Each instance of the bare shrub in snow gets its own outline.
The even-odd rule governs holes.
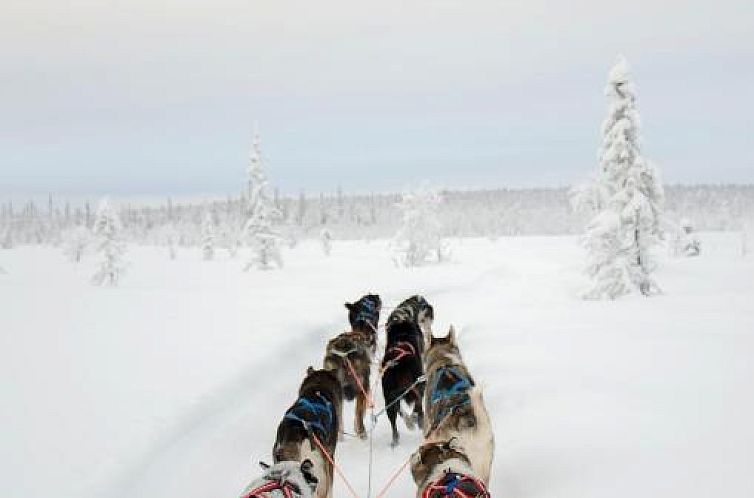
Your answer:
[[[64,254],[69,260],[75,263],[79,263],[82,259],[88,247],[92,241],[91,232],[83,226],[78,226],[67,231],[64,236]]]
[[[269,188],[264,168],[261,154],[259,133],[255,129],[250,157],[248,190],[247,219],[244,228],[244,234],[252,252],[251,257],[244,269],[248,271],[252,266],[261,269],[271,269],[274,265],[281,269],[282,263],[281,249],[282,237],[274,224],[280,219],[281,214],[272,201],[268,192]]]
[[[202,242],[201,246],[202,252],[202,256],[204,260],[211,260],[214,258],[215,248],[215,228],[211,213],[206,213],[202,227]]]
[[[641,155],[639,130],[640,122],[635,106],[635,90],[630,78],[630,68],[622,56],[609,74],[606,92],[609,102],[608,114],[602,125],[602,143],[599,153],[599,174],[595,182],[576,191],[573,200],[577,207],[594,209],[595,213],[588,225],[583,241],[587,251],[587,274],[592,278],[592,286],[585,294],[586,298],[596,299],[607,298],[613,299],[637,289],[646,296],[660,290],[650,275],[656,266],[651,255],[661,237],[660,219],[665,198],[657,169]]]
[[[113,286],[117,285],[126,268],[123,259],[125,251],[125,246],[121,236],[121,225],[117,214],[113,211],[107,198],[100,202],[94,225],[93,230],[98,252],[103,258],[98,269],[91,279],[95,285],[104,285]]]
[[[414,191],[404,194],[399,204],[399,208],[402,215],[402,224],[391,243],[396,265],[401,266],[417,266],[430,262],[441,262],[449,258],[447,246],[442,236],[442,225],[437,215],[438,209],[442,202],[442,198],[439,192],[427,187],[422,187]]]
[[[330,231],[325,228],[320,233],[320,241],[322,249],[324,254],[329,257],[331,253],[332,245],[332,235]]]

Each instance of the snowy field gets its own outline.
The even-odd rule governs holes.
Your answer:
[[[580,272],[583,252],[569,236],[455,240],[453,263],[407,270],[394,269],[383,242],[336,242],[330,259],[323,256],[317,243],[307,242],[285,253],[286,267],[281,271],[241,273],[242,259],[201,260],[199,250],[179,252],[177,261],[169,261],[166,249],[130,247],[130,270],[117,289],[90,286],[95,255],[75,267],[53,248],[27,247],[0,251],[0,263],[9,273],[0,277],[0,395],[3,399],[0,492],[4,498],[54,497],[205,498],[235,497],[258,472],[256,460],[269,460],[277,423],[294,398],[307,365],[321,363],[326,339],[346,329],[344,302],[374,290],[388,307],[414,293],[423,293],[436,308],[435,331],[444,333],[451,322],[459,327],[463,356],[482,385],[494,425],[497,446],[490,492],[496,497],[751,497],[754,491],[754,257],[740,257],[738,234],[702,234],[702,257],[665,260],[656,277],[667,294],[649,299],[632,296],[613,302],[583,302],[576,295],[585,283]],[[372,496],[421,441],[402,427],[402,446],[390,450],[388,422],[382,418],[375,433],[375,476]],[[348,437],[335,454],[347,475],[366,498],[368,444]],[[386,497],[413,497],[414,484],[405,471]],[[348,497],[342,482],[336,480],[335,498]],[[350,430],[353,406],[346,403],[346,428]]]

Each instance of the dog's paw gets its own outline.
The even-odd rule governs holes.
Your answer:
[[[400,414],[406,426],[409,430],[414,430],[417,418],[416,418],[415,414],[411,414],[409,415],[402,412]]]

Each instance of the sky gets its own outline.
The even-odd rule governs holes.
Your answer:
[[[564,186],[583,180],[595,171],[600,125],[607,108],[603,91],[608,71],[621,53],[629,60],[637,87],[644,153],[659,166],[667,183],[754,183],[754,3],[747,1],[560,2],[464,0],[299,1],[283,0],[130,0],[2,0],[0,12],[0,193],[30,193],[139,195],[234,193],[243,189],[252,129],[257,121],[270,180],[285,193],[347,191],[395,191],[425,182],[448,188]]]

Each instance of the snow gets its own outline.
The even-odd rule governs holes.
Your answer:
[[[91,255],[75,266],[57,249],[22,246],[0,252],[6,275],[0,275],[0,394],[3,398],[0,495],[9,498],[53,495],[63,497],[234,497],[260,472],[256,460],[269,460],[278,421],[291,402],[307,366],[321,362],[326,339],[346,328],[344,302],[371,291],[379,292],[388,307],[419,291],[436,307],[435,331],[444,334],[451,323],[458,327],[463,355],[475,377],[483,384],[497,442],[490,492],[499,497],[669,497],[754,496],[754,391],[754,257],[741,258],[739,233],[699,233],[704,249],[700,258],[664,259],[657,273],[666,294],[649,298],[632,294],[618,301],[590,302],[577,298],[586,281],[580,272],[582,253],[575,237],[532,237],[452,240],[453,262],[408,269],[394,268],[386,241],[333,243],[331,257],[324,257],[317,241],[307,241],[286,252],[287,267],[277,272],[241,271],[244,257],[229,260],[223,251],[214,261],[203,261],[198,250],[181,250],[171,262],[163,248],[129,246],[129,272],[115,289],[95,287],[88,282],[97,262]],[[420,442],[418,433],[403,433],[401,447],[391,451],[388,422],[381,418],[375,433],[375,471],[372,497]],[[362,496],[366,498],[368,444],[348,437],[339,445],[336,457]],[[415,486],[405,471],[386,496],[413,496]],[[353,405],[345,404],[346,429],[351,429]],[[345,487],[336,479],[335,498],[348,497]]]

